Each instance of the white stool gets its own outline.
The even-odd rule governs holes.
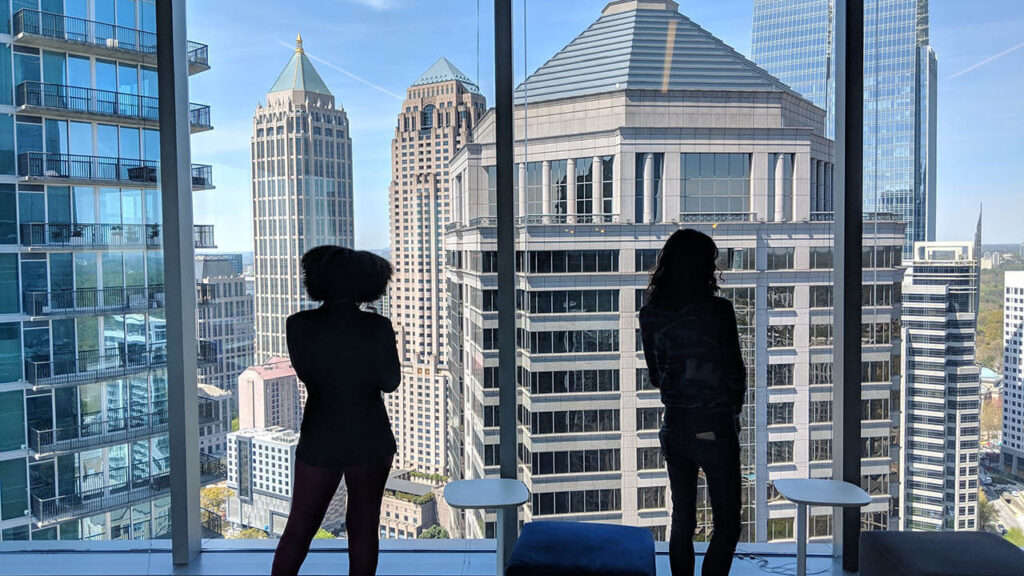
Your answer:
[[[474,479],[451,482],[445,486],[444,497],[449,506],[459,509],[492,509],[497,511],[496,533],[497,545],[497,575],[502,576],[511,550],[504,550],[504,517],[509,508],[513,511],[529,500],[530,494],[524,483],[514,479]]]
[[[797,576],[806,576],[807,510],[808,505],[840,507],[863,507],[871,502],[870,496],[858,486],[841,481],[818,479],[780,479],[773,482],[776,489],[781,496],[797,505],[796,528],[797,554]]]

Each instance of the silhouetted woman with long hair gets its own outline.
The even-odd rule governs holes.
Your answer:
[[[301,258],[305,285],[310,300],[323,302],[320,307],[294,314],[287,319],[287,342],[292,365],[308,392],[296,456],[291,508],[286,526],[278,545],[272,568],[272,576],[296,576],[343,476],[348,491],[347,524],[350,576],[372,576],[376,570],[379,546],[378,531],[381,500],[397,447],[381,394],[396,391],[400,382],[400,368],[394,331],[388,318],[359,309],[359,304],[375,301],[384,293],[393,271],[389,262],[373,254],[334,246],[320,246],[309,251]]]
[[[696,526],[696,507],[698,471],[704,469],[713,513],[714,532],[701,569],[704,576],[728,575],[740,533],[741,489],[738,432],[746,385],[735,314],[730,301],[717,296],[717,248],[711,237],[692,229],[675,231],[662,249],[648,289],[646,305],[640,311],[642,342],[651,384],[660,390],[665,412],[660,438],[672,489],[672,527],[670,541],[670,563],[673,576],[689,576],[694,573],[695,557],[692,541]]]

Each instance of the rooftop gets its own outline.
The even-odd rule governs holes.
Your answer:
[[[295,51],[290,59],[269,91],[271,93],[285,91],[305,91],[328,95],[332,94],[316,70],[309,58],[304,51],[301,33],[297,37]]]
[[[622,90],[784,91],[796,95],[792,90],[709,32],[678,12],[678,4],[670,0],[618,0],[608,4],[599,19],[532,74],[515,90],[518,104],[528,96],[529,103]]]
[[[478,86],[467,75],[462,72],[446,58],[443,57],[438,60],[411,85],[414,86],[419,86],[452,81],[459,81],[469,92],[479,94],[480,92]]]
[[[416,496],[424,496],[432,492],[433,487],[429,484],[412,481],[401,477],[407,474],[407,471],[396,471],[391,474],[388,479],[386,485],[386,490],[408,494]]]
[[[289,444],[297,444],[300,435],[295,431],[277,426],[273,426],[265,429],[242,429],[235,432],[229,433],[229,436],[243,437],[266,441],[271,441]]]
[[[203,397],[215,399],[227,398],[232,396],[230,391],[223,390],[212,385],[201,383],[198,384],[199,395]]]
[[[290,359],[282,357],[271,357],[268,361],[261,365],[251,366],[245,370],[254,372],[264,380],[288,377],[292,377],[296,375],[295,371],[291,364]]]

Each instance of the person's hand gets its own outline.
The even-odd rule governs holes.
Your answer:
[[[733,416],[733,421],[734,425],[737,435],[739,435],[741,431],[742,427],[742,423],[740,415],[737,414]]]

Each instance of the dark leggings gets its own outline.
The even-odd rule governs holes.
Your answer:
[[[741,482],[738,439],[731,416],[727,414],[720,418],[689,414],[670,410],[666,412],[665,424],[659,434],[667,466],[672,492],[672,527],[669,546],[671,572],[673,576],[692,576],[694,572],[695,554],[692,540],[697,526],[696,509],[699,470],[703,469],[713,515],[714,528],[710,543],[702,563],[702,576],[725,576],[729,573],[737,543],[741,535]],[[715,439],[699,438],[695,435],[701,432],[713,432]]]
[[[348,537],[349,576],[374,576],[377,567],[379,544],[379,520],[382,497],[393,459],[387,459],[364,465],[340,467],[320,467],[307,465],[296,459],[292,502],[287,524],[278,544],[274,558],[271,576],[296,576],[305,559],[314,536],[320,527],[329,505],[343,477],[348,491],[346,522]]]

